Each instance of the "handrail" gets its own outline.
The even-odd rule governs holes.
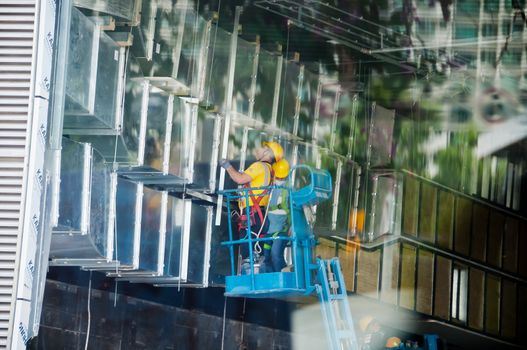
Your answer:
[[[286,188],[283,186],[278,186],[274,185],[272,186],[265,186],[246,188],[240,188],[223,190],[216,192],[219,194],[227,195],[228,194],[239,192],[244,192],[260,190],[266,190],[278,188]],[[229,195],[234,198],[243,197],[245,196],[245,194],[242,194],[238,195]],[[264,194],[254,194],[255,196],[258,195],[266,195]]]
[[[278,236],[276,237],[270,237],[254,238],[253,237],[252,242],[271,241],[280,240],[293,241],[294,239],[293,237],[287,236],[289,237]],[[249,243],[249,239],[243,239],[233,240],[221,242],[221,245],[226,246],[230,245],[234,245],[246,243]]]
[[[354,245],[360,248],[364,247],[370,250],[376,250],[386,245],[390,245],[404,241],[409,242],[419,247],[423,247],[432,252],[442,256],[450,258],[453,260],[461,262],[472,267],[475,267],[484,271],[499,275],[523,284],[527,284],[527,279],[523,278],[479,262],[435,246],[417,239],[412,238],[406,235],[398,235],[391,238],[378,244],[369,245],[358,241],[349,240],[338,236],[332,236],[326,237],[338,243],[349,244]]]
[[[457,195],[486,206],[523,221],[527,221],[527,217],[526,217],[507,209],[476,197],[474,197],[458,190],[453,189],[447,186],[430,179],[424,177],[406,169],[402,169],[401,172],[405,174],[416,178],[420,180],[441,188]]]

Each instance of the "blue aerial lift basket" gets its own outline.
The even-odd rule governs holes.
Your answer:
[[[303,207],[315,205],[331,198],[332,192],[332,184],[331,175],[325,170],[316,169],[303,165],[294,167],[291,171],[288,183],[292,185],[285,188],[289,191],[291,219],[291,235],[287,237],[254,237],[247,233],[243,239],[233,240],[232,223],[229,215],[229,241],[222,243],[230,248],[231,268],[231,276],[226,277],[226,295],[242,297],[270,297],[308,295],[316,291],[312,279],[313,272],[319,268],[312,261],[312,248],[315,244],[314,235],[305,218]],[[253,245],[257,242],[268,242],[275,240],[288,240],[291,244],[294,272],[254,273],[254,249]],[[247,188],[222,191],[227,200],[228,211],[231,212],[231,202],[242,200],[249,202],[250,193],[260,190],[264,190],[264,195],[268,195],[270,191],[283,188],[273,186],[254,188]],[[247,244],[249,249],[250,273],[245,275],[235,275],[235,245]],[[294,182],[306,183],[302,188],[294,189]],[[246,217],[250,217],[249,206],[245,205]],[[247,232],[251,232],[251,223],[247,219]]]

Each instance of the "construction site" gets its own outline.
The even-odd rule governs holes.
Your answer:
[[[0,0],[0,349],[175,349],[242,350],[527,349],[527,5],[521,0]]]

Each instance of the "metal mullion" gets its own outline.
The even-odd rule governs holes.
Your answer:
[[[462,270],[461,265],[457,265],[458,267],[458,277],[456,293],[457,297],[457,306],[456,304],[457,310],[457,320],[460,321],[461,321],[460,316],[460,310],[461,302],[460,304],[461,288],[461,278]]]
[[[252,73],[251,78],[250,95],[249,97],[248,116],[251,120],[253,117],[256,92],[257,84],[258,69],[260,52],[260,37],[256,37],[255,50],[253,61]]]
[[[355,138],[354,136],[357,116],[358,94],[354,94],[353,98],[351,116],[352,120],[350,126],[350,133],[348,139],[348,151],[347,156],[348,158],[353,160],[354,142]],[[339,102],[340,100],[340,93],[339,95]]]
[[[483,281],[484,283],[483,290],[483,332],[488,333],[486,329],[486,321],[487,309],[486,305],[487,297],[487,272],[485,271],[483,271],[483,277],[484,275]]]
[[[434,244],[437,245],[438,243],[438,230],[439,214],[440,196],[441,192],[440,189],[434,188],[435,194],[436,192],[435,205],[435,221],[433,226],[434,228]]]
[[[514,166],[511,162],[507,162],[507,167],[505,178],[505,198],[504,205],[508,208],[512,208],[512,193],[513,195],[512,187],[514,175]]]
[[[339,109],[338,109],[340,101],[341,91],[341,89],[339,85],[335,94],[334,111],[332,118],[331,132],[330,145],[330,151],[334,151],[336,139],[337,130],[337,122],[339,114]]]
[[[402,204],[401,223],[401,235],[403,235],[408,234],[405,232],[404,225],[406,221],[405,220],[405,204],[407,200],[406,187],[407,189],[407,176],[403,177],[403,185]]]
[[[373,175],[372,180],[371,203],[371,211],[369,215],[370,218],[369,223],[369,229],[367,233],[369,242],[374,240],[374,226],[376,217],[375,214],[376,206],[377,194],[378,182],[379,176],[374,176]]]
[[[420,211],[422,200],[422,192],[423,194],[422,185],[423,185],[421,181],[418,181],[418,192],[416,209],[417,213],[416,218],[417,222],[415,223],[416,227],[416,236],[420,241],[421,239],[421,209]]]
[[[522,171],[521,163],[514,166],[515,170],[515,174],[513,195],[512,202],[512,208],[515,210],[520,210],[521,198],[522,176],[521,177]]]
[[[505,238],[505,229],[507,226],[507,217],[505,216],[504,220],[505,222],[503,226],[501,227],[501,231],[500,238],[501,246],[499,254],[500,255],[498,259],[499,266],[495,266],[501,270],[502,268],[503,270],[503,258],[504,254]],[[490,219],[490,213],[489,215],[489,221]]]
[[[379,268],[378,280],[377,293],[377,298],[379,301],[381,300],[382,284],[383,269],[384,261],[384,252],[385,248],[384,246],[380,249]]]
[[[418,286],[418,282],[419,262],[420,248],[414,245],[415,249],[415,253],[414,272],[414,303],[413,310],[417,312],[417,302]]]
[[[282,76],[282,72],[284,63],[282,54],[277,59],[277,66],[275,78],[275,83],[274,90],[272,107],[271,116],[271,126],[276,128],[278,109],[280,98],[280,91]]]
[[[163,275],[165,255],[166,241],[166,233],[168,210],[168,192],[163,190],[162,194],[161,207],[160,220],[159,237],[158,250],[157,275],[159,276]]]
[[[209,284],[210,262],[212,246],[212,238],[213,218],[212,220],[213,214],[213,206],[206,206],[207,214],[207,223],[205,243],[205,252],[203,256],[203,264],[204,268],[203,273],[203,286],[208,288]]]
[[[499,316],[498,323],[498,335],[501,336],[502,330],[502,326],[503,320],[502,316],[503,304],[503,279],[500,277],[499,276],[500,280],[499,296],[499,300],[498,303],[499,307],[498,318]]]
[[[466,312],[467,318],[465,322],[466,327],[469,328],[470,312],[470,298],[471,290],[470,286],[471,278],[471,267],[469,266],[467,266],[467,303]]]
[[[457,207],[459,198],[457,195],[453,194],[454,198],[453,209],[453,215],[451,227],[452,239],[452,246],[451,251],[456,252],[456,227],[457,219],[456,221],[457,213]]]
[[[356,165],[356,163],[354,163],[353,174],[354,185],[353,186],[353,202],[352,204],[353,208],[352,225],[352,236],[356,236],[358,232],[357,231],[357,214],[359,198],[360,186],[361,170],[360,166]]]
[[[334,232],[336,229],[338,211],[338,207],[340,198],[340,186],[342,178],[342,168],[343,164],[341,160],[339,160],[337,166],[337,171],[335,181],[334,193],[332,207],[332,213],[331,228]]]
[[[304,65],[300,65],[300,69],[299,73],[298,78],[297,94],[295,102],[295,110],[294,119],[293,130],[292,134],[296,137],[298,133],[299,121],[302,97],[302,93],[304,82],[304,71],[305,67]]]
[[[376,108],[376,102],[372,102],[370,108],[368,109],[370,114],[368,120],[367,139],[367,143],[366,166],[366,170],[368,171],[370,170],[371,160],[372,151],[371,136],[372,131],[374,124],[373,125],[373,120],[374,112]]]
[[[486,232],[485,243],[485,249],[484,253],[483,262],[487,263],[488,257],[489,235],[489,230],[491,218],[491,211],[489,208],[488,213],[486,228],[485,234]]]
[[[187,163],[187,179],[191,184],[194,179],[194,171],[196,148],[197,140],[198,118],[199,110],[197,104],[191,104],[190,128],[190,132],[189,151]]]
[[[452,323],[453,316],[452,318],[453,312],[453,302],[452,304],[454,291],[453,289],[454,283],[454,277],[455,263],[452,261],[450,268],[450,286],[449,297],[450,297],[449,308],[448,321]],[[456,310],[456,317],[458,314],[457,305],[456,306],[455,304]],[[456,297],[456,304],[458,301]],[[458,281],[459,279],[459,273],[458,275]]]
[[[401,296],[400,298],[401,288],[402,273],[403,253],[403,243],[399,241],[399,255],[398,274],[397,288],[396,299],[396,304],[399,308],[400,306],[400,302]]]
[[[146,134],[148,113],[148,109],[150,89],[150,85],[148,80],[144,80],[142,83],[142,91],[141,110],[141,114],[139,136],[137,162],[137,166],[143,166],[144,162],[144,158],[146,139]]]
[[[206,23],[205,29],[201,39],[200,54],[200,58],[198,61],[198,72],[197,83],[195,84],[196,92],[196,98],[198,99],[198,103],[204,99],[206,79],[207,75],[207,68],[209,68],[207,64],[209,56],[209,53],[211,37],[212,21],[208,20]],[[194,84],[193,80],[189,89],[191,96],[193,95],[192,87]],[[207,103],[209,101],[204,101]]]
[[[516,307],[517,309],[520,304],[520,285],[517,283],[515,283],[516,295]],[[515,324],[516,328],[514,334],[515,332],[515,337],[518,338],[518,334],[520,333],[520,323],[517,316],[516,316],[515,320]]]
[[[178,38],[177,36],[176,44],[172,52],[173,65],[172,70],[172,77],[176,80],[179,72],[179,66],[181,54],[182,45],[183,41],[183,37],[185,33],[184,30],[186,19],[187,9],[181,9],[180,12],[178,30],[177,28],[178,34]]]
[[[115,114],[114,128],[114,132],[118,132],[122,130],[122,126],[124,111],[125,84],[126,76],[126,69],[127,61],[130,56],[126,54],[126,50],[123,46],[119,50],[119,56],[118,79],[116,99]]]
[[[168,175],[170,166],[170,158],[172,129],[173,119],[174,99],[174,95],[170,94],[168,98],[167,107],[166,120],[166,124],[165,128],[166,130],[164,143],[162,171],[163,171],[163,175]]]
[[[319,76],[317,87],[316,99],[313,120],[312,141],[314,145],[318,145],[318,135],[319,121],[320,109],[322,90],[322,76],[320,73]]]
[[[358,257],[360,252],[360,248],[356,246],[353,248],[355,249],[354,264],[353,279],[354,277],[354,288],[353,292],[355,292],[356,293],[358,289],[358,268],[359,268],[358,264],[359,260]]]
[[[437,254],[433,253],[432,258],[433,259],[432,264],[433,269],[432,274],[432,296],[431,315],[435,317],[435,310],[436,291],[437,265]]]
[[[472,259],[472,243],[473,233],[474,213],[474,207],[473,203],[471,203],[470,214],[471,212],[470,223],[469,235],[468,248],[468,252],[467,257],[471,259]]]
[[[513,169],[511,183],[511,194],[510,205],[510,209],[515,210],[516,210],[515,206],[516,192],[516,181],[517,183],[516,177],[520,174],[517,174],[517,165],[515,164],[513,164],[512,169]]]
[[[523,222],[523,223],[519,221],[518,223],[518,227],[516,239],[516,262],[515,271],[514,273],[519,275],[520,269],[520,263],[519,265],[520,260],[520,256],[521,252],[520,250],[521,248],[519,244],[520,240],[521,231],[523,226],[526,225],[527,225],[527,222]]]
[[[247,154],[248,135],[249,129],[248,127],[243,127],[243,131],[241,148],[240,153],[240,160],[239,171],[242,172],[244,171]]]
[[[212,194],[215,190],[216,182],[216,178],[217,168],[216,164],[218,163],[219,150],[221,135],[220,136],[221,130],[222,119],[220,115],[216,114],[214,118],[214,125],[213,132],[211,165],[209,176],[209,189]]]

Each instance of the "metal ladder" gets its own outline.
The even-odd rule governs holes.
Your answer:
[[[339,259],[335,258],[328,260],[317,258],[317,276],[318,282],[315,286],[318,297],[320,301],[322,313],[331,350],[357,350],[359,349],[347,296],[345,284],[340,265]]]

